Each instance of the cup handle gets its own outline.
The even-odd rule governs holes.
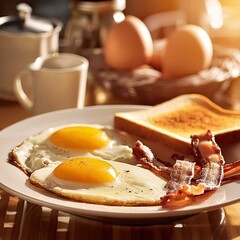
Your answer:
[[[32,101],[26,93],[23,88],[22,83],[22,78],[27,74],[31,75],[29,70],[28,69],[24,69],[26,70],[21,71],[16,77],[14,81],[14,86],[13,86],[16,97],[19,102],[26,110],[31,111],[33,107],[33,103]],[[32,79],[31,80],[32,82]]]

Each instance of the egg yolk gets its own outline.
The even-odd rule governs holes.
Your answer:
[[[49,139],[51,143],[59,147],[66,148],[74,149],[89,150],[99,149],[104,147],[107,146],[110,140],[105,132],[99,129],[93,127],[83,126],[70,126],[72,127],[68,127],[60,129],[55,132],[51,135]]]
[[[114,181],[117,177],[117,172],[114,167],[110,164],[104,161],[98,159],[92,158],[72,158],[74,159],[70,159],[63,162],[55,168],[53,172],[54,176],[55,176],[61,179],[77,182],[84,183],[88,183],[92,184],[93,183],[98,184],[110,182]]]

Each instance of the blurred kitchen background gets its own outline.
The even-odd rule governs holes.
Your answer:
[[[12,15],[16,15],[16,4],[23,2],[28,3],[33,9],[32,13],[37,16],[44,17],[51,17],[56,18],[62,21],[65,27],[71,17],[72,11],[72,6],[81,1],[75,0],[27,0],[23,1],[19,0],[2,0],[0,3],[0,16]],[[166,1],[158,0],[126,0],[126,6],[123,12],[126,14],[134,15],[142,19],[146,18],[146,17],[155,13],[163,12],[167,11],[178,10],[179,8],[179,0],[170,0]],[[63,36],[63,31],[66,29],[64,28],[61,35]],[[90,0],[89,2],[95,2]]]
[[[126,0],[125,7],[120,11],[125,15],[133,15],[139,18],[145,22],[149,28],[153,39],[165,38],[179,25],[188,23],[200,25],[202,27],[208,32],[214,44],[220,45],[227,48],[240,48],[240,7],[239,0],[166,0]],[[66,29],[76,12],[77,6],[80,3],[86,1],[76,0],[26,0],[23,2],[28,3],[32,8],[32,14],[40,17],[49,18],[56,18],[63,22],[63,28],[60,34],[60,47],[66,51],[65,47]],[[18,0],[0,0],[0,16],[12,15],[16,15],[16,5],[24,1]],[[234,94],[231,90],[236,88],[232,86],[227,94],[231,97],[240,98],[238,92],[234,91]],[[102,95],[98,92],[98,103],[106,103],[106,95]],[[119,99],[115,100],[111,99],[111,102],[115,102],[120,103]],[[98,0],[97,2],[102,2]]]
[[[123,11],[127,14],[132,14],[142,19],[154,13],[162,12],[171,10],[175,10],[179,8],[179,0],[167,0],[169,1],[161,0],[126,0],[126,9]],[[33,8],[33,13],[40,16],[47,17],[55,17],[61,20],[65,23],[67,22],[70,16],[71,9],[70,6],[74,1],[72,0],[25,0],[24,2],[30,4]],[[0,16],[15,14],[15,8],[17,4],[23,2],[18,0],[2,0],[0,3]]]
[[[239,0],[199,0],[195,1],[181,0],[126,0],[126,8],[122,11],[126,14],[133,15],[143,20],[152,15],[169,12],[170,11],[176,11],[183,10],[184,14],[183,18],[189,23],[198,24],[208,28],[209,21],[212,28],[218,29],[222,26],[222,18],[224,14],[224,26],[221,30],[226,35],[236,36],[240,35],[240,7]],[[62,21],[65,27],[72,15],[72,6],[82,0],[27,0],[23,1],[19,0],[2,0],[0,3],[0,16],[11,15],[16,15],[16,4],[23,2],[28,3],[33,9],[33,14],[38,16],[47,17],[53,17]],[[232,40],[231,44],[240,47],[239,41]],[[92,0],[88,1],[91,2],[95,2]],[[100,0],[95,1],[100,3]]]

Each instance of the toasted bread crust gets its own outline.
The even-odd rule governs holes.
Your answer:
[[[139,137],[156,143],[157,142],[161,143],[162,145],[169,146],[173,146],[173,149],[177,151],[177,152],[181,152],[187,154],[191,154],[190,138],[189,137],[189,142],[187,141],[182,141],[180,140],[176,142],[176,139],[164,133],[159,131],[156,129],[152,129],[147,126],[140,124],[142,123],[135,122],[125,118],[124,116],[116,115],[114,124],[117,129],[120,129],[134,135],[140,136]]]
[[[215,135],[217,141],[223,142],[223,139],[230,141],[231,139],[236,140],[236,133],[240,133],[240,113],[238,112],[224,109],[214,103],[204,96],[196,94],[186,94],[188,95],[183,95],[158,105],[138,111],[124,112],[115,114],[114,123],[115,128],[122,130],[153,142],[158,142],[166,146],[170,146],[172,149],[185,154],[191,154],[191,135],[198,134],[210,129]]]

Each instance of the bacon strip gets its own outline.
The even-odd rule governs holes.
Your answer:
[[[238,161],[233,163],[225,164],[224,169],[224,178],[227,178],[238,175],[240,174],[240,160]]]
[[[193,153],[199,165],[204,165],[210,162],[215,162],[221,165],[224,165],[225,163],[223,156],[221,153],[221,149],[220,148],[217,144],[215,140],[214,136],[210,130],[209,130],[204,134],[196,135],[192,135],[191,138],[191,144],[193,151]]]
[[[218,188],[223,184],[237,180],[240,180],[240,161],[226,165],[220,148],[215,141],[214,136],[209,129],[206,133],[198,135],[191,136],[191,144],[193,152],[194,161],[175,155],[176,162],[173,166],[160,161],[152,152],[150,148],[149,148],[139,141],[138,140],[133,149],[133,152],[143,166],[147,167],[165,177],[168,181],[166,185],[167,189],[167,194],[161,199],[162,201],[161,205],[164,207],[175,208],[187,206],[192,203],[194,196],[204,194],[205,191],[214,190]]]
[[[220,148],[215,141],[213,134],[208,130],[205,134],[198,135],[194,135],[190,138],[192,139],[191,145],[192,143],[193,153],[195,154],[196,162],[197,160],[202,167],[202,168],[199,175],[199,179],[195,182],[198,183],[196,184],[201,183],[205,185],[205,190],[212,190],[220,187],[221,185],[222,180],[224,176],[223,167],[225,163],[224,159],[221,153],[221,149]]]
[[[154,171],[158,174],[166,178],[169,178],[169,175],[171,171],[172,167],[168,166],[167,165],[166,167],[167,163],[164,163],[159,159],[152,153],[151,149],[138,140],[133,148],[133,153],[137,158],[140,164],[141,164],[145,167],[147,167]]]
[[[196,180],[196,184],[201,183],[205,186],[205,190],[212,190],[220,187],[224,175],[223,174],[223,166],[213,162],[208,162],[210,163],[205,164],[202,168],[199,179]]]
[[[240,180],[240,160],[238,161],[233,163],[225,164],[224,169],[224,178],[222,184],[224,184],[235,181]]]
[[[177,160],[173,167],[171,172],[170,175],[170,179],[167,184],[168,192],[176,191],[180,189],[186,184],[191,184],[191,180],[192,180],[194,176],[195,162],[193,162],[182,160]]]

